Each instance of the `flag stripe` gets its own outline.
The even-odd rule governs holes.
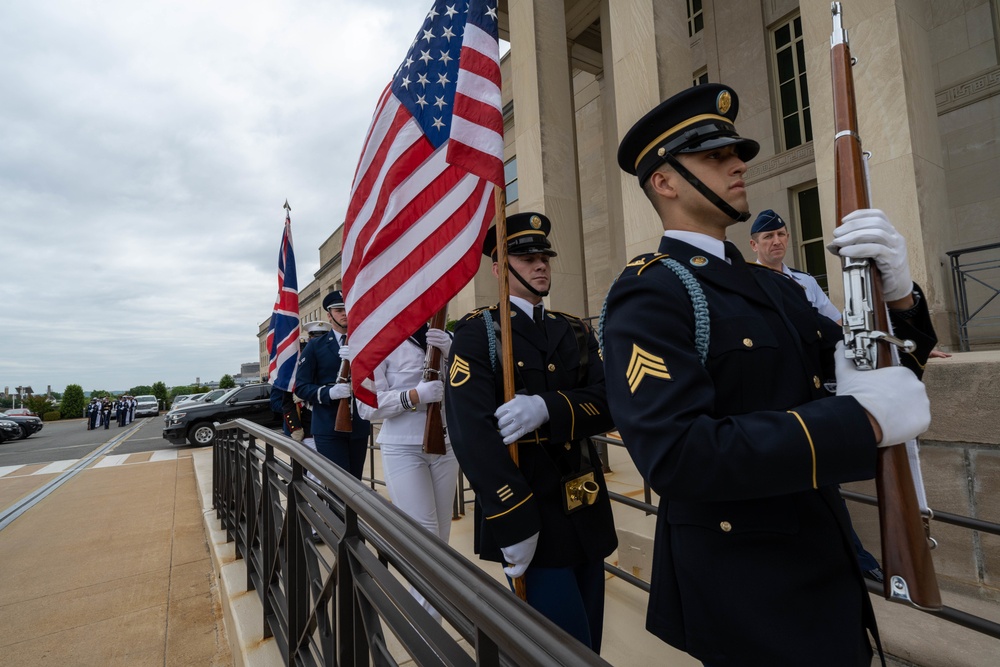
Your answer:
[[[437,2],[425,19],[407,55],[378,101],[356,171],[345,221],[342,282],[351,330],[352,376],[356,397],[374,405],[370,383],[364,384],[384,358],[448,301],[474,276],[479,265],[482,240],[494,212],[493,185],[503,186],[503,125],[495,0],[471,0],[442,7]]]

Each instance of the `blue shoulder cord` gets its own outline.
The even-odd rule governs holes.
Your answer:
[[[695,343],[702,366],[706,364],[709,346],[710,324],[707,300],[699,283],[688,269],[672,258],[666,258],[659,261],[676,274],[687,291],[692,304],[695,323]],[[599,342],[603,358],[604,342],[604,331],[607,306],[607,297],[603,305],[599,323]]]
[[[488,309],[482,311],[484,322],[486,326],[489,349],[491,365],[494,375],[497,371],[496,364],[497,353],[496,344],[496,333],[495,333],[493,320]]]

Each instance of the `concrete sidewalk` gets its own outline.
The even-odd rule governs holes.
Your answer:
[[[152,460],[153,453],[131,454],[122,465],[86,468],[0,532],[0,665],[40,665],[217,666],[233,664],[195,482],[191,450],[181,450],[176,460]],[[0,506],[9,506],[56,475],[39,474],[30,466],[0,479]]]

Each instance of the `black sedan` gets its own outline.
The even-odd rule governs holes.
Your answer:
[[[16,423],[0,416],[0,443],[9,440],[15,440],[23,437],[23,433],[20,426]]]
[[[3,414],[0,419],[12,421],[20,427],[22,434],[20,437],[25,438],[43,429],[43,423],[41,419],[36,416],[28,416]]]

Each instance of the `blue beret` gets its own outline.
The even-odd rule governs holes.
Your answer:
[[[323,309],[327,310],[331,308],[345,308],[344,299],[341,290],[334,290],[327,294],[322,303]]]
[[[759,213],[754,222],[750,230],[751,235],[761,232],[772,231],[785,227],[786,223],[775,211],[768,209]]]

